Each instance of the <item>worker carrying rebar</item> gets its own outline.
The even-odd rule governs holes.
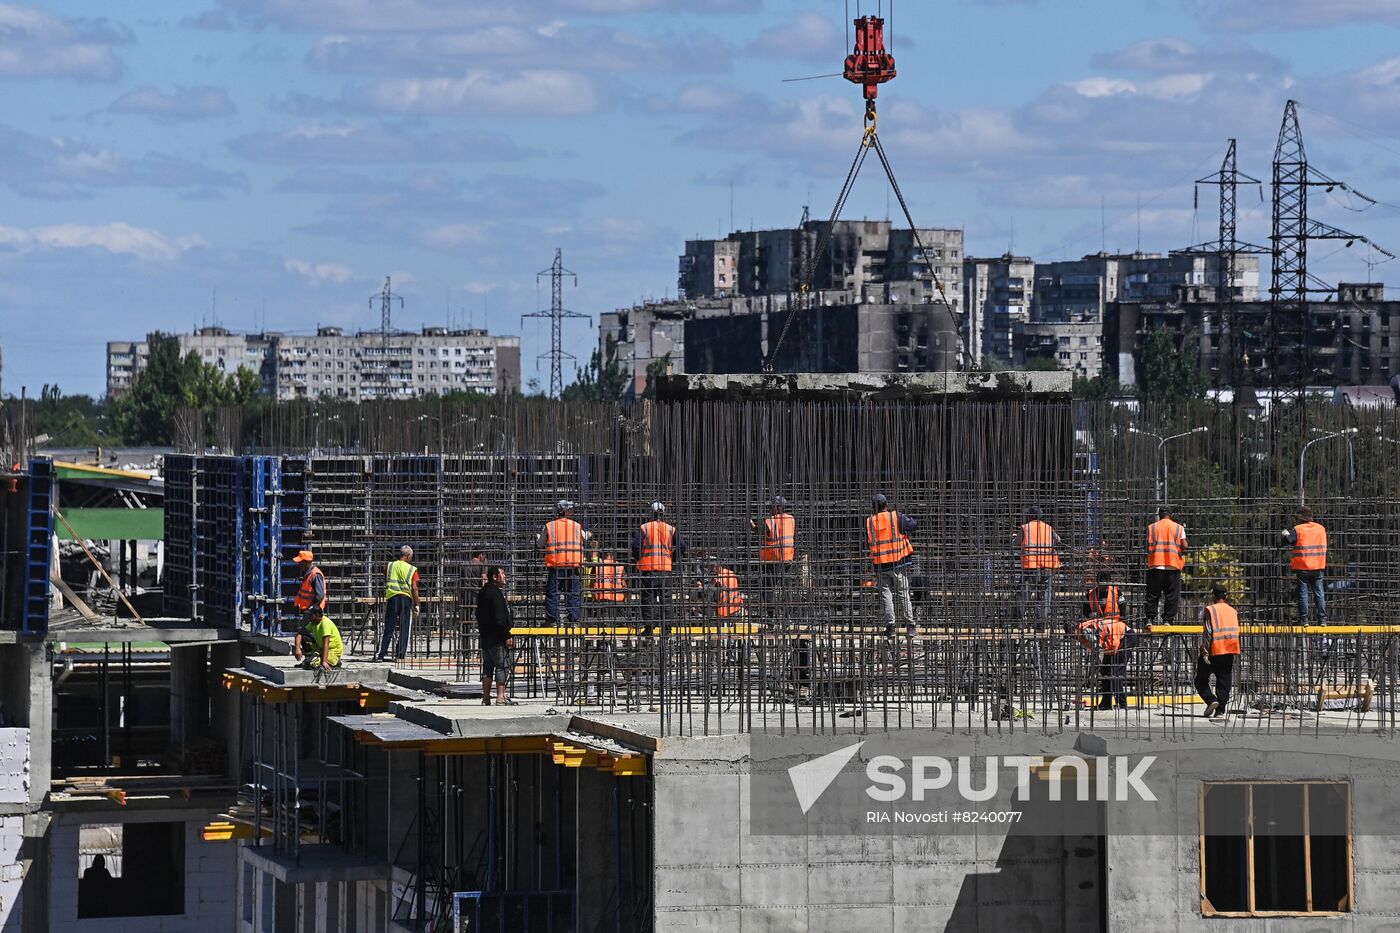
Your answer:
[[[314,606],[324,611],[327,605],[327,589],[325,575],[317,563],[313,551],[303,549],[293,558],[293,562],[301,565],[302,573],[302,580],[294,601],[295,608],[303,615]]]
[[[741,589],[738,577],[732,570],[722,565],[716,556],[712,555],[705,560],[705,565],[709,582],[710,598],[715,617],[724,621],[734,621],[745,613],[746,599]]]
[[[672,589],[673,569],[677,561],[684,558],[687,548],[685,540],[676,527],[665,521],[666,509],[663,503],[656,501],[651,504],[651,519],[643,523],[633,536],[631,551],[636,572],[633,578],[634,590],[640,595],[642,622],[649,628],[667,625],[666,616]]]
[[[1098,676],[1099,698],[1097,710],[1109,710],[1116,704],[1121,708],[1127,708],[1127,670],[1130,649],[1133,645],[1132,635],[1123,620],[1124,606],[1120,588],[1114,584],[1110,574],[1101,571],[1095,584],[1088,590],[1082,610],[1083,619],[1076,628],[1076,637],[1086,648],[1098,654]]]
[[[789,513],[787,503],[782,495],[774,495],[768,504],[769,516],[763,519],[750,518],[750,527],[761,537],[760,558],[766,615],[772,618],[784,609],[790,611],[796,583],[796,525],[794,516]]]
[[[293,647],[294,656],[304,668],[312,669],[319,668],[326,673],[339,667],[343,651],[343,643],[340,631],[332,619],[324,614],[321,608],[312,605],[306,612],[303,625],[296,634]]]
[[[1159,602],[1161,606],[1160,620],[1163,624],[1170,625],[1175,621],[1179,606],[1185,558],[1188,544],[1184,526],[1175,520],[1171,509],[1165,506],[1158,509],[1158,520],[1148,526],[1146,542],[1147,559],[1144,626],[1156,624]]]
[[[874,567],[877,586],[882,605],[886,636],[896,635],[896,618],[905,625],[910,635],[917,634],[917,625],[913,610],[910,587],[910,578],[915,562],[913,544],[908,536],[918,530],[918,521],[890,507],[888,499],[884,494],[878,493],[871,498],[872,515],[866,519],[866,541],[870,558]]]
[[[1317,624],[1327,625],[1327,615],[1324,591],[1324,577],[1327,564],[1328,536],[1325,527],[1317,522],[1313,509],[1300,505],[1295,514],[1296,526],[1281,533],[1284,545],[1292,548],[1291,566],[1297,582],[1298,624],[1307,624],[1310,600],[1314,607]]]
[[[582,572],[586,543],[590,536],[574,518],[574,503],[564,498],[556,504],[556,517],[547,523],[536,537],[536,548],[542,550],[546,570],[545,609],[546,623],[551,626],[559,625],[561,592],[565,601],[570,624],[581,624],[584,617],[582,603]]]
[[[1212,589],[1213,603],[1204,608],[1202,638],[1199,650],[1195,686],[1198,693],[1206,705],[1204,717],[1214,719],[1222,718],[1226,715],[1236,661],[1241,653],[1239,619],[1237,611],[1228,601],[1228,593],[1224,586],[1217,584]],[[1211,690],[1210,679],[1215,677],[1215,690]]]
[[[596,550],[593,554],[593,584],[591,590],[592,598],[601,602],[616,604],[623,603],[626,598],[626,583],[623,565],[615,559],[615,551],[605,549],[600,555]]]
[[[386,579],[385,595],[386,603],[384,629],[374,660],[379,661],[386,659],[393,643],[395,657],[400,660],[406,658],[414,612],[420,606],[419,577],[418,569],[411,563],[414,553],[411,546],[403,545],[400,549],[400,557],[386,565],[385,575]]]
[[[1033,600],[1036,604],[1038,627],[1042,629],[1049,623],[1052,614],[1057,572],[1062,565],[1058,550],[1062,543],[1060,537],[1051,524],[1043,520],[1043,512],[1039,506],[1033,505],[1026,510],[1026,520],[1013,536],[1013,544],[1019,552],[1021,572],[1021,613],[1023,618],[1028,614]]]

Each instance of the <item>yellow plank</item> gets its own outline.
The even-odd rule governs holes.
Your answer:
[[[1319,635],[1330,636],[1353,635],[1393,635],[1400,634],[1400,625],[1279,625],[1241,624],[1241,636],[1260,635]],[[1172,635],[1200,635],[1203,631],[1202,625],[1155,625],[1150,628],[1147,634],[1155,636]]]

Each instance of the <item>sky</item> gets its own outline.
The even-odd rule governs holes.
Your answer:
[[[524,377],[548,380],[548,322],[520,318],[549,305],[548,283],[537,278],[559,248],[578,281],[565,290],[566,306],[588,316],[673,294],[685,239],[796,224],[804,209],[827,216],[861,137],[861,91],[837,77],[784,81],[838,72],[847,49],[846,17],[876,11],[868,0],[176,0],[0,2],[0,345],[6,394],[57,384],[66,394],[104,392],[105,342],[216,323],[237,331],[312,332],[319,325],[377,328],[370,299],[389,275],[405,302],[395,324],[476,326],[524,338]],[[1400,0],[902,0],[884,3],[900,76],[880,90],[880,134],[918,224],[964,228],[969,255],[1027,254],[1044,262],[1109,249],[1163,251],[1215,239],[1215,190],[1192,184],[1217,170],[1229,138],[1239,138],[1240,169],[1266,182],[1285,101],[1296,98],[1311,164],[1381,202],[1373,207],[1345,190],[1313,190],[1312,216],[1400,251]],[[1400,268],[1363,244],[1314,243],[1313,271],[1330,280],[1400,283]],[[845,211],[845,217],[889,217],[889,190],[872,159]],[[1241,191],[1240,238],[1268,245],[1270,210],[1253,185]],[[583,320],[568,325],[564,346],[585,361],[598,332]]]

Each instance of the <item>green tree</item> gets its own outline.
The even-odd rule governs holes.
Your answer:
[[[672,370],[671,356],[669,352],[663,356],[652,361],[646,368],[646,385],[643,396],[649,399],[655,399],[657,382],[659,378],[670,374]]]
[[[1149,333],[1139,353],[1137,382],[1140,396],[1148,402],[1175,403],[1190,399],[1200,399],[1206,397],[1207,379],[1200,371],[1195,353],[1183,351],[1176,338],[1170,331],[1160,328]]]
[[[194,351],[180,358],[178,338],[155,332],[148,337],[149,352],[146,365],[136,376],[130,389],[112,405],[118,431],[127,442],[135,444],[167,445],[173,442],[173,421],[176,409],[191,408],[207,415],[220,406],[246,404],[255,398],[262,386],[258,375],[244,367],[229,375],[213,364],[205,363]]]
[[[39,398],[29,403],[30,432],[32,436],[48,436],[47,444],[56,447],[81,447],[107,445],[115,440],[112,430],[109,407],[105,402],[86,395],[65,396],[57,385],[46,385],[41,390]]]
[[[617,341],[608,335],[604,348],[594,350],[587,365],[576,372],[575,382],[563,389],[562,398],[568,401],[615,401],[622,397],[630,382],[629,375],[617,358]]]
[[[1060,371],[1061,368],[1058,361],[1052,357],[1047,357],[1035,356],[1027,359],[1023,367],[1021,367],[1023,371],[1034,372],[1051,372]]]

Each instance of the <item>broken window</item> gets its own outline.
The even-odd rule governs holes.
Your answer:
[[[132,823],[84,825],[79,828],[78,864],[78,918],[180,915],[185,912],[185,825],[181,822]]]
[[[1208,783],[1203,785],[1201,853],[1202,914],[1209,916],[1257,916],[1349,913],[1352,908],[1352,843],[1350,825],[1350,784],[1339,782],[1293,782],[1289,783]]]

